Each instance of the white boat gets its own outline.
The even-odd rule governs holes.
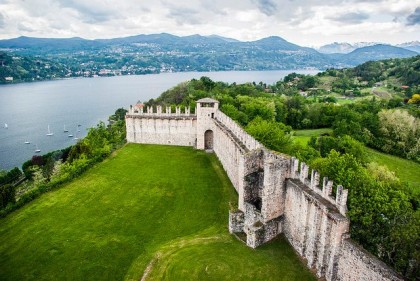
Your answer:
[[[50,129],[49,124],[48,127],[48,133],[45,135],[50,136],[54,135],[55,134],[51,132]]]
[[[42,151],[37,147],[39,146],[35,145],[36,146],[35,153],[38,153]]]
[[[70,133],[68,136],[69,137],[73,137],[73,134]]]
[[[30,142],[28,141],[23,142],[26,144],[30,144]]]
[[[8,124],[6,122],[4,125],[5,130],[6,129],[8,128]]]
[[[65,124],[64,126],[64,132],[68,132],[68,129],[67,131]]]

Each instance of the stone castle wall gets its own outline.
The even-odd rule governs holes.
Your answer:
[[[399,276],[376,258],[359,247],[348,238],[349,221],[346,215],[347,190],[340,186],[336,187],[336,196],[332,197],[333,182],[324,177],[320,183],[320,175],[312,169],[309,177],[310,167],[287,155],[276,153],[268,150],[248,134],[235,122],[219,110],[217,101],[207,98],[197,101],[197,115],[190,114],[188,108],[183,114],[179,108],[172,114],[168,108],[164,112],[158,107],[155,113],[150,107],[145,112],[131,108],[126,117],[128,142],[194,146],[200,149],[210,149],[215,152],[238,194],[238,209],[229,212],[229,232],[234,233],[243,232],[246,236],[246,242],[248,246],[255,248],[283,233],[291,245],[318,277],[328,280],[402,280]],[[204,136],[210,132],[211,141]]]
[[[248,151],[264,147],[260,144],[260,143],[247,133],[233,120],[222,112],[220,111],[216,111],[213,118],[225,126],[227,130],[229,130],[233,136],[235,136],[241,144],[243,144]]]
[[[393,281],[402,281],[403,277],[398,275],[385,264],[377,259],[377,258],[362,248],[350,239],[344,239],[341,244],[340,257],[338,261],[338,267],[336,280],[370,280]]]
[[[176,112],[173,114],[168,106],[165,112],[163,112],[161,107],[158,106],[155,112],[150,106],[145,113],[142,108],[137,110],[131,108],[126,116],[126,121],[127,141],[136,143],[160,144],[186,146],[196,146],[196,132],[197,120],[196,116],[189,113],[189,109],[187,109],[183,112],[181,112],[180,108],[176,108]]]

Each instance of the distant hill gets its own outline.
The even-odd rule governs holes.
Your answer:
[[[89,40],[81,38],[44,38],[20,37],[12,39],[0,40],[0,49],[14,54],[47,59],[52,62],[67,66],[73,76],[118,75],[169,72],[197,71],[258,70],[303,69],[308,68],[322,69],[351,67],[370,60],[407,57],[418,54],[407,49],[386,45],[369,46],[374,43],[365,42],[353,44],[343,43],[335,43],[323,46],[318,51],[314,49],[297,45],[277,36],[272,36],[254,41],[244,42],[215,35],[203,36],[197,34],[188,36],[178,36],[166,33],[159,34],[143,34],[118,38]],[[403,46],[407,48],[416,48],[418,41]]]
[[[401,44],[395,45],[398,47],[399,47],[416,52],[420,54],[420,41],[411,41],[413,42],[409,42]]]
[[[19,49],[27,49],[36,51],[41,52],[47,52],[51,50],[78,50],[85,49],[98,48],[103,46],[100,41],[87,40],[82,38],[77,37],[71,38],[37,38],[22,36],[17,38],[12,39],[0,40],[0,48]]]
[[[341,57],[341,61],[344,63],[357,65],[363,63],[367,61],[374,61],[392,58],[406,58],[418,55],[418,53],[405,49],[389,45],[379,44],[370,46],[357,49]]]
[[[330,44],[324,45],[318,48],[318,52],[326,54],[346,54],[351,52],[359,48],[376,45],[380,43],[372,42],[360,42],[351,44],[351,43],[342,42],[342,43],[335,42]]]
[[[50,79],[64,78],[70,71],[65,65],[43,59],[20,56],[16,55],[12,56],[4,52],[0,52],[0,84],[20,82],[29,82]]]

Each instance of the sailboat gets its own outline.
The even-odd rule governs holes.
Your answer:
[[[67,131],[65,124],[64,126],[64,132],[68,132],[68,129]]]
[[[55,134],[51,132],[50,129],[49,124],[48,127],[48,133],[45,135],[50,136],[54,135]]]
[[[36,147],[35,153],[38,153],[42,151],[37,147],[39,146],[35,145]]]
[[[8,128],[8,124],[6,122],[4,125],[5,130],[6,129]]]

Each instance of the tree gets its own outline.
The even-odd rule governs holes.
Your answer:
[[[0,209],[2,209],[6,207],[9,203],[15,203],[15,193],[16,195],[15,187],[11,184],[5,184],[7,185],[0,186]]]
[[[420,106],[420,94],[414,94],[408,102],[410,104],[419,104]]]
[[[291,137],[289,133],[292,129],[290,127],[278,122],[266,120],[263,120],[260,116],[251,121],[246,128],[247,132],[263,144],[268,148],[280,152],[286,153],[290,151],[292,145],[292,141]]]
[[[384,143],[383,150],[386,152],[406,157],[409,155],[414,158],[418,158],[418,156],[409,151],[416,147],[418,140],[420,137],[420,121],[411,115],[406,111],[397,109],[395,110],[383,110],[378,113],[380,129]]]

